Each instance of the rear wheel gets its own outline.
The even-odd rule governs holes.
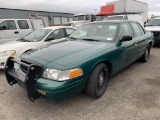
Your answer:
[[[98,65],[92,70],[92,71],[89,77],[89,78],[88,82],[86,86],[85,93],[90,96],[96,98],[100,98],[104,93],[106,89],[108,81],[108,68],[106,64],[102,63]]]
[[[151,49],[150,45],[148,45],[145,51],[145,52],[140,59],[142,62],[147,62],[149,60],[150,56],[150,49]]]

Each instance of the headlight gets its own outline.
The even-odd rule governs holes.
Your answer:
[[[77,68],[69,70],[62,71],[48,68],[46,69],[45,70],[43,74],[43,77],[46,78],[54,80],[62,81],[71,79],[79,76],[83,75],[83,72],[81,68]]]
[[[0,57],[10,56],[10,57],[15,55],[16,53],[16,51],[12,50],[10,51],[8,51],[0,52]]]

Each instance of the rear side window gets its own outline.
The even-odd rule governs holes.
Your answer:
[[[67,35],[68,36],[72,34],[75,30],[71,28],[65,28]]]
[[[58,30],[54,30],[48,37],[48,38],[52,37],[50,38],[54,38],[54,41],[56,39],[60,39],[65,37],[65,34],[63,29],[56,29]]]
[[[17,29],[16,26],[15,21],[13,20],[7,20],[0,23],[0,29],[3,30],[12,30]]]
[[[129,23],[124,23],[121,25],[120,34],[121,32],[121,36],[128,34],[133,35],[133,33],[131,27]]]
[[[136,36],[140,36],[142,34],[140,28],[137,23],[131,22],[131,24],[136,34]]]
[[[145,31],[139,23],[137,23],[140,29],[142,34],[145,34]]]
[[[29,26],[26,20],[18,20],[18,24],[20,29],[29,29]]]

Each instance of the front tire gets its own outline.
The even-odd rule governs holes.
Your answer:
[[[108,68],[106,64],[102,63],[101,63],[97,65],[92,71],[89,77],[89,79],[86,86],[85,93],[90,96],[94,98],[100,98],[105,92],[107,86],[108,80]]]
[[[146,62],[149,60],[150,56],[150,49],[151,49],[150,45],[148,45],[145,51],[145,52],[140,59],[141,61],[145,63]]]

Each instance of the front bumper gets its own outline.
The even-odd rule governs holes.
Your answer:
[[[82,91],[83,90],[85,86],[85,81],[87,80],[83,79],[75,79],[61,82],[57,81],[48,80],[44,78],[41,78],[37,80],[35,90],[41,94],[41,95],[50,99],[57,100],[55,101],[60,100],[62,100],[68,97],[78,93]]]
[[[8,58],[8,56],[6,57],[0,57],[0,69],[4,69],[6,64],[6,62]]]
[[[23,66],[25,65],[28,69],[26,74],[23,72],[22,71],[20,68],[14,69],[14,62],[16,62],[13,58],[9,58],[7,62],[5,72],[8,83],[11,85],[18,83],[19,85],[25,89],[26,89],[28,97],[31,101],[33,101],[41,96],[42,96],[55,100],[61,100],[65,99],[65,98],[78,93],[82,91],[84,89],[86,81],[87,81],[87,77],[85,78],[83,78],[83,76],[70,80],[61,82],[59,81],[47,80],[49,79],[37,77],[37,75],[35,74],[37,70],[36,70],[38,66],[34,65],[35,64],[27,65],[23,63],[17,63],[18,64],[23,64]]]
[[[27,92],[28,97],[31,101],[35,101],[34,100],[39,98],[41,96],[36,92],[35,91],[35,81],[36,83],[35,79],[38,77],[36,73],[37,73],[38,70],[39,72],[39,66],[32,64],[28,64],[15,61],[13,57],[9,57],[6,63],[5,69],[5,73],[8,84],[12,85],[11,86],[18,83],[20,86],[24,88]],[[26,69],[25,73],[20,70],[22,69],[18,69],[14,66],[16,62],[16,64],[20,65],[18,66],[23,66],[23,68],[25,67]]]

